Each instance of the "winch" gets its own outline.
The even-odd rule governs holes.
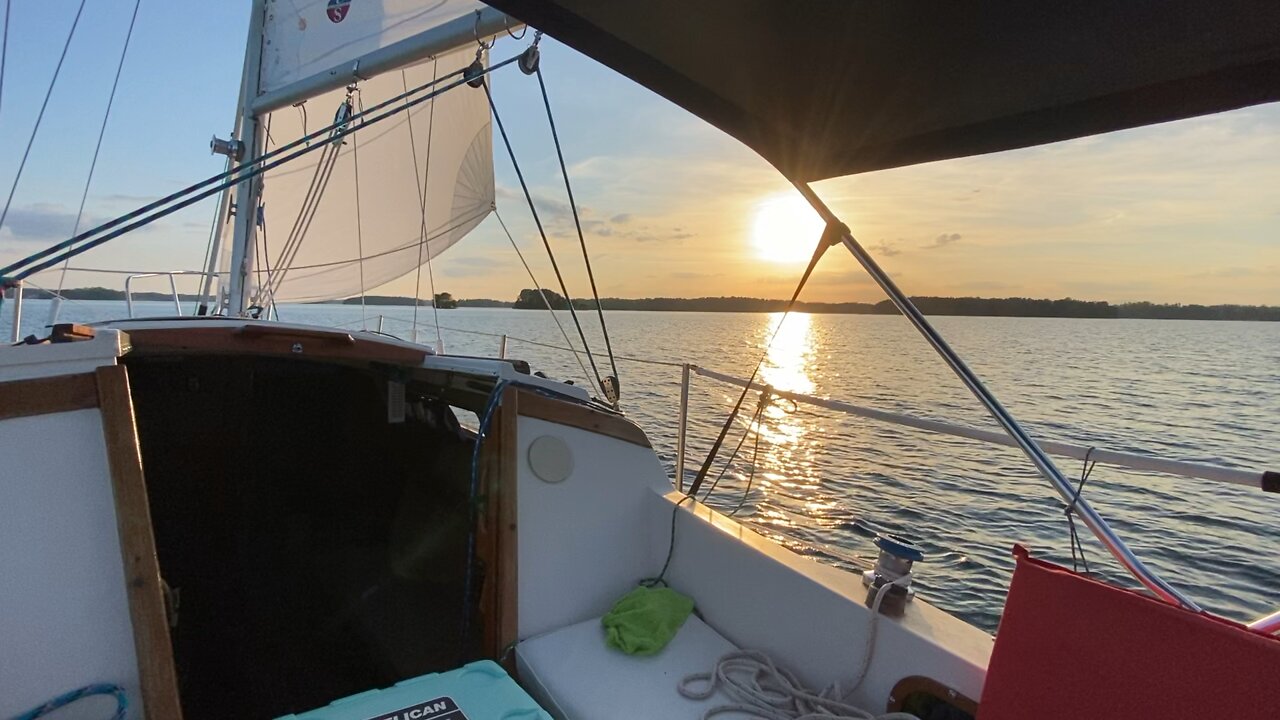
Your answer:
[[[875,566],[862,574],[863,584],[868,587],[867,606],[874,607],[877,596],[882,594],[881,589],[886,583],[892,586],[883,592],[884,597],[880,601],[879,611],[888,615],[901,615],[905,609],[905,603],[915,596],[914,590],[911,586],[911,571],[914,563],[924,561],[922,549],[909,541],[895,535],[883,534],[876,536],[873,542],[880,550]]]

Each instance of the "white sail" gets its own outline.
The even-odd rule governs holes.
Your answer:
[[[258,230],[255,283],[272,287],[269,298],[262,292],[258,301],[319,301],[363,293],[404,275],[450,247],[482,221],[494,205],[494,185],[490,115],[484,91],[464,85],[346,137],[311,220],[292,258],[283,253],[301,214],[323,153],[319,150],[267,173],[263,189],[263,226]],[[469,47],[361,82],[352,98],[357,112],[468,65],[476,55]],[[329,125],[348,95],[344,89],[314,97],[300,107],[286,107],[269,115],[268,151]]]
[[[259,87],[259,93],[266,93],[311,76],[474,12],[486,6],[474,0],[269,0],[263,28],[264,39]]]

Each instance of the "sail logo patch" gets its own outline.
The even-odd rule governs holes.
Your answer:
[[[451,697],[445,696],[374,717],[367,720],[468,720],[467,716],[460,709]]]
[[[342,22],[348,14],[350,4],[352,0],[329,0],[326,13],[331,22],[336,23]]]

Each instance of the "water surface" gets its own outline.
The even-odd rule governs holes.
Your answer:
[[[912,537],[926,549],[927,561],[916,573],[920,594],[931,602],[990,631],[997,623],[1012,565],[1010,546],[1019,541],[1050,560],[1071,564],[1063,505],[1018,451],[787,403],[768,406],[710,499],[771,537],[823,562],[850,568],[874,556],[873,534],[887,530]],[[1035,437],[1250,469],[1280,468],[1280,324],[1233,322],[937,317],[938,328]],[[1098,465],[1085,488],[1087,497],[1150,566],[1200,603],[1230,618],[1247,620],[1280,607],[1280,498],[1208,481],[1129,472]],[[763,380],[782,389],[992,429],[995,425],[904,319],[890,316],[794,315],[781,328],[761,367]],[[666,362],[687,362],[741,376],[749,375],[780,316],[765,314],[617,312],[608,315],[610,335],[617,355]],[[508,356],[524,358],[554,377],[586,382],[573,354],[516,340],[563,345],[564,340],[548,312],[466,308],[439,312],[442,344],[450,354],[495,355],[501,334],[510,335]],[[680,368],[619,359],[625,411],[645,429],[668,467],[674,469]],[[703,378],[694,378],[686,475],[691,480],[740,390]],[[281,308],[282,320],[374,328],[408,338],[413,308],[312,305]],[[63,320],[94,321],[123,315],[123,303],[64,304]],[[1112,581],[1132,584],[1092,538],[1084,539],[1090,567]],[[757,402],[753,395],[712,472],[713,479],[746,429]],[[28,301],[24,329],[34,333],[46,321],[47,303]],[[597,322],[583,314],[602,373],[608,366]],[[1065,473],[1078,477],[1081,462],[1057,457]],[[435,329],[421,328],[418,341],[435,344]],[[146,311],[170,314],[172,304],[154,303]],[[418,322],[432,324],[431,309],[423,308]],[[8,306],[0,330],[7,337]],[[567,312],[560,321],[573,334]]]

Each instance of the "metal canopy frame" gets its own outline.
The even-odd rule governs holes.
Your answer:
[[[1034,465],[1038,473],[1048,481],[1063,501],[1070,505],[1094,535],[1118,562],[1146,587],[1163,600],[1197,612],[1203,611],[1194,601],[1162,579],[1146,566],[1087,501],[1076,492],[1071,483],[1041,447],[1000,402],[866,250],[826,204],[806,182],[792,180],[793,184],[829,226],[839,226],[841,242],[882,289],[901,314],[906,317]]]

